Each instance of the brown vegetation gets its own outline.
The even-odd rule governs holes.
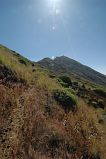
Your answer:
[[[26,65],[17,60],[17,56],[21,59],[20,55],[14,56],[13,59],[17,61],[16,65],[10,60],[12,55],[7,53],[7,48],[6,51],[6,55],[8,56],[8,62],[6,62],[6,57],[4,55],[5,49],[3,49],[3,56],[0,57],[1,61],[0,74],[0,159],[105,159],[106,157],[106,118],[106,107],[105,98],[101,97],[93,91],[86,88],[89,86],[83,86],[83,80],[81,85],[76,81],[72,81],[68,78],[64,78],[66,83],[66,81],[71,81],[71,84],[67,85],[67,87],[62,86],[57,80],[56,76],[50,76],[49,72],[45,71],[38,67],[34,64],[27,61]],[[71,106],[71,104],[76,105],[76,101],[74,101],[74,97],[78,98],[77,99],[77,107],[76,111],[72,111],[71,108],[69,112],[64,111],[63,106],[67,107],[67,100],[68,102],[68,106]],[[91,103],[87,104],[91,99],[96,101],[100,105],[104,104],[104,108],[102,110],[99,106],[98,110],[94,108]],[[54,90],[63,90],[59,97],[59,101],[54,98],[53,94]]]

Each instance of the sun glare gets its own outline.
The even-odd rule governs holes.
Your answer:
[[[61,9],[62,5],[62,0],[46,0],[47,2],[48,7],[50,15],[51,15],[52,21],[52,25],[51,29],[52,31],[56,31],[57,29],[57,23],[56,18],[59,17],[57,18],[61,17],[61,13],[62,7]]]
[[[49,0],[54,3],[57,3],[61,0]]]
[[[48,1],[54,11],[57,9],[58,9],[59,5],[60,7],[60,1],[62,0],[50,0]]]

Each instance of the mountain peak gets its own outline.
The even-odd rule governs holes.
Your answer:
[[[63,55],[64,56],[57,57],[53,59],[55,60],[49,59],[51,58],[46,58],[42,60],[38,61],[38,64],[43,67],[47,69],[48,69],[56,74],[61,73],[69,74],[71,75],[73,74],[79,78],[83,78],[84,80],[88,80],[88,81],[103,85],[105,85],[106,87],[106,76],[96,71],[89,67],[82,64],[81,63]]]

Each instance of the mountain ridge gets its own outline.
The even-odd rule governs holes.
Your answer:
[[[98,84],[106,86],[106,75],[103,74],[95,70],[90,67],[83,64],[77,61],[65,56],[59,56],[61,57],[57,57],[53,60],[49,58],[45,58],[37,62],[40,66],[46,68],[44,69],[48,69],[54,73],[58,74],[59,73],[64,73],[62,74],[66,73],[71,75],[72,74],[76,75],[77,77],[82,78],[86,80],[88,80],[95,83],[96,82]]]

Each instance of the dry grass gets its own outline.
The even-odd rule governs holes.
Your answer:
[[[45,112],[45,107],[47,103],[47,92],[43,91],[43,89],[39,89],[39,87],[23,88],[17,85],[11,88],[0,86],[0,93],[2,90],[1,97],[1,102],[6,113],[2,113],[5,115],[4,121],[2,115],[1,118],[2,119],[1,126],[1,130],[8,130],[2,136],[2,141],[5,140],[2,144],[2,159],[19,158],[31,158],[36,159],[36,157],[40,159],[50,158],[50,159],[54,158],[58,159],[58,158],[62,159],[66,157],[70,159],[80,158],[85,155],[89,158],[94,155],[101,154],[105,156],[105,153],[102,146],[103,142],[102,138],[104,137],[102,127],[98,123],[97,115],[93,109],[87,107],[83,101],[79,100],[79,110],[75,113],[70,112],[69,114],[66,114],[54,101],[51,107],[51,113],[49,114]],[[10,100],[11,102],[11,106],[8,110],[6,107],[6,103]]]
[[[10,82],[4,83],[1,80],[0,87],[0,140],[1,144],[0,149],[0,159],[63,159],[106,159],[106,130],[105,123],[101,124],[98,121],[100,115],[103,114],[104,110],[101,111],[100,108],[98,111],[93,108],[88,106],[81,98],[78,98],[78,111],[74,112],[65,113],[59,104],[57,104],[52,95],[53,88],[58,89],[63,87],[54,79],[53,79],[48,76],[48,72],[41,69],[36,66],[32,66],[29,62],[26,66],[20,63],[19,62],[16,57],[10,54],[8,49],[0,49],[0,60],[3,65],[7,66],[11,70],[16,72],[18,78],[24,79],[27,83],[14,83]]]

